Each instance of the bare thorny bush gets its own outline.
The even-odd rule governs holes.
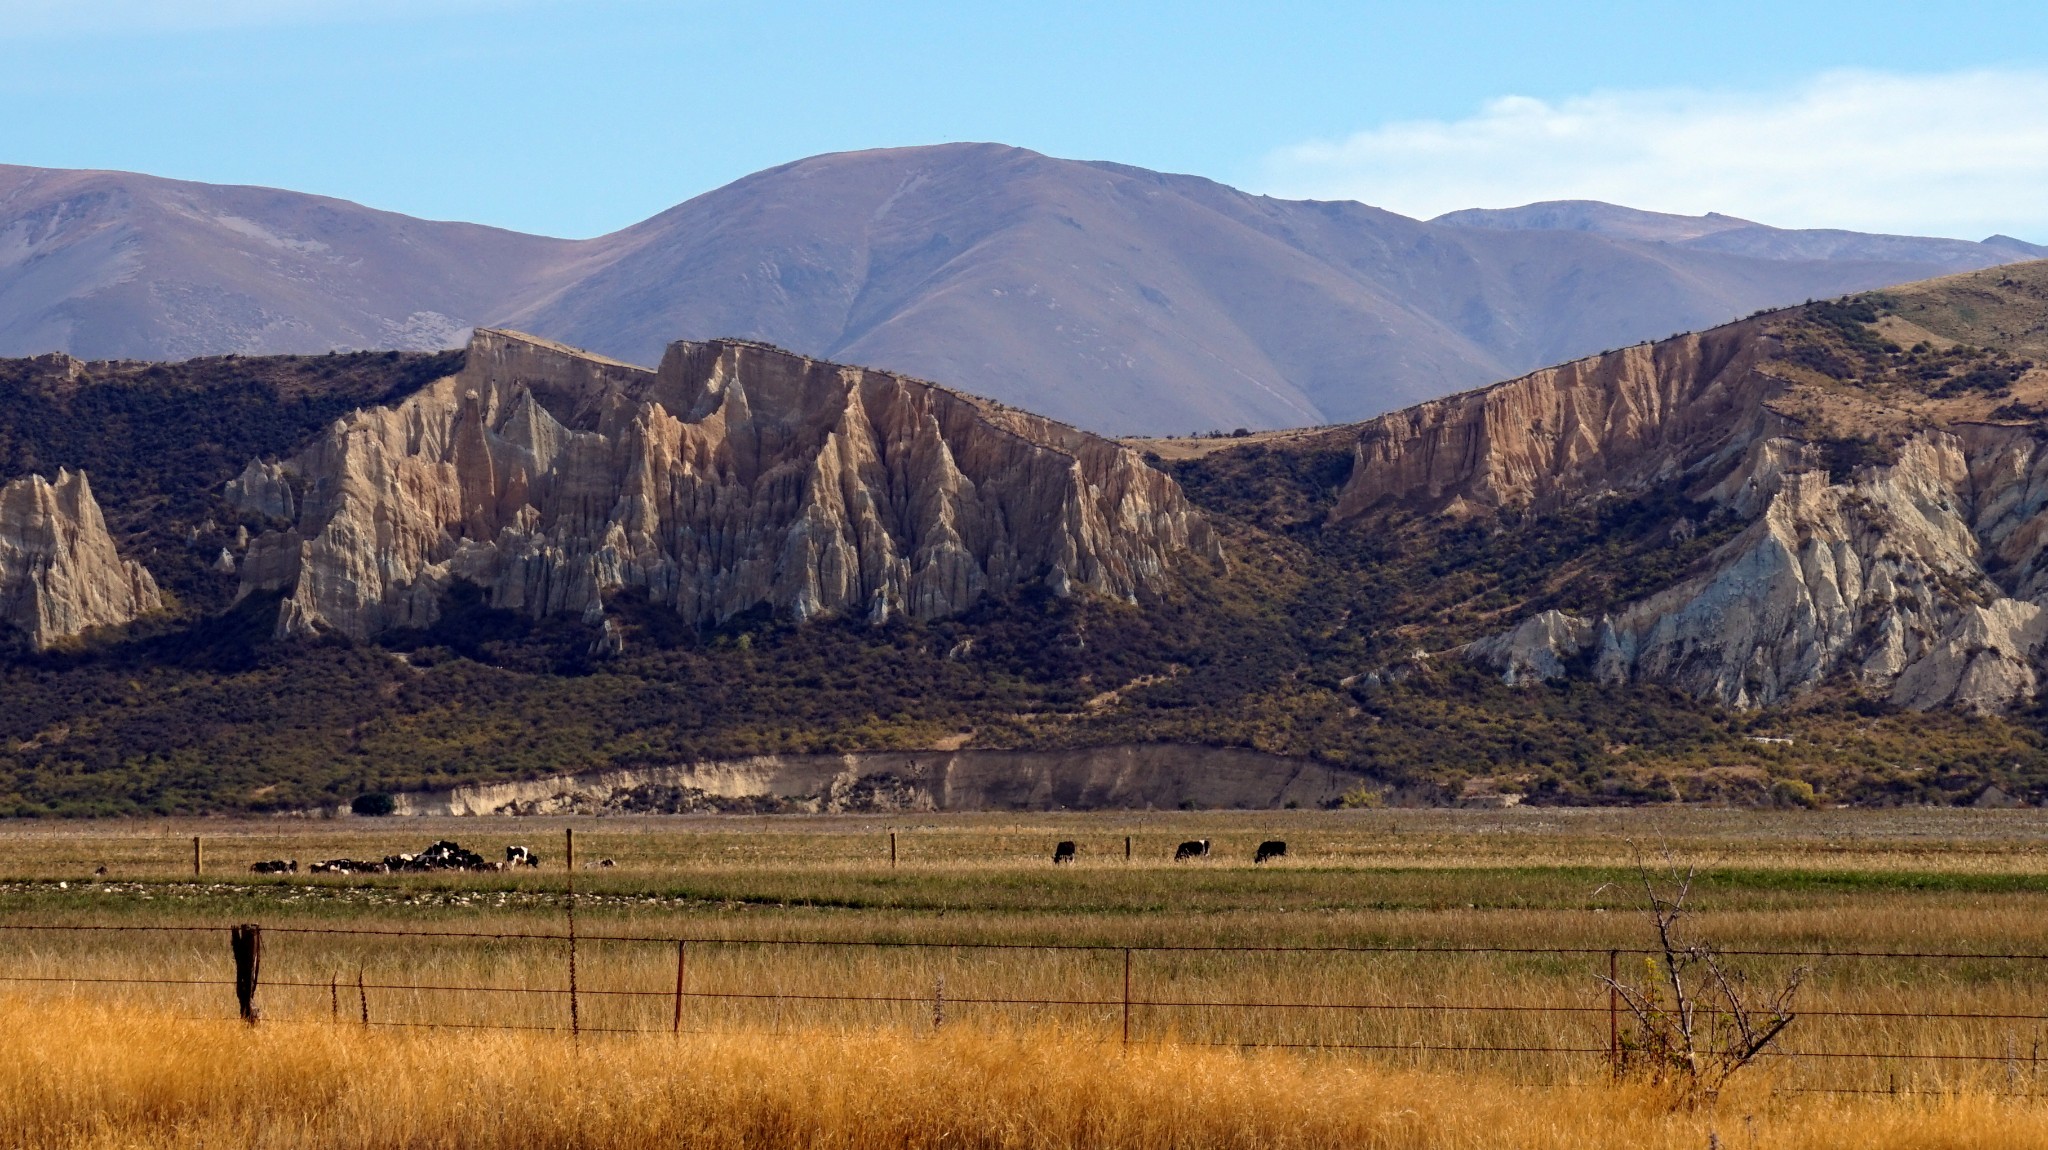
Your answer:
[[[1687,902],[1699,869],[1695,864],[1682,869],[1667,853],[1661,875],[1639,857],[1636,866],[1655,934],[1655,950],[1645,957],[1640,981],[1630,981],[1623,972],[1603,981],[1610,986],[1631,1019],[1630,1028],[1619,1037],[1617,1073],[1679,1086],[1684,1102],[1712,1101],[1729,1078],[1758,1058],[1796,1018],[1790,1006],[1810,969],[1796,966],[1775,990],[1752,986],[1745,972],[1731,967],[1713,945],[1689,931]]]

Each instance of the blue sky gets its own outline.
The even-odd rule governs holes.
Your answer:
[[[2011,3],[1375,4],[896,4],[489,0],[0,0],[0,163],[130,169],[196,180],[264,184],[335,195],[394,210],[577,237],[611,231],[753,170],[827,150],[992,139],[1056,154],[1195,173],[1270,194],[1362,199],[1413,214],[1578,195],[1673,211],[1719,210],[1775,223],[1968,236],[2004,231],[2048,243],[2048,5]]]

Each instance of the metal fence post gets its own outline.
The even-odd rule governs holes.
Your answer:
[[[1132,952],[1130,948],[1125,948],[1123,954],[1122,1036],[1123,1045],[1127,1047],[1130,1041]]]
[[[1127,863],[1131,861],[1132,857],[1132,837],[1126,834],[1124,843],[1125,849],[1125,859]]]
[[[236,968],[235,985],[241,1019],[251,1024],[257,1021],[258,1015],[254,1002],[257,989],[261,955],[261,930],[257,924],[242,924],[230,928],[231,950]]]
[[[361,1024],[366,1027],[370,1025],[370,1015],[363,972],[359,966],[357,979]]]
[[[686,951],[687,941],[679,939],[677,943],[677,959],[676,982],[672,1034],[679,1034],[682,1019],[686,972]]]

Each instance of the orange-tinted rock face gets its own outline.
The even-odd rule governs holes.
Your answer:
[[[1754,370],[1763,352],[1754,324],[1745,323],[1567,363],[1485,389],[1454,395],[1361,423],[1352,471],[1333,516],[1349,520],[1387,502],[1456,514],[1577,497],[1606,486],[1623,487],[1651,478],[1679,458],[1694,460],[1783,427],[1761,405],[1780,385]]]
[[[487,588],[494,605],[535,614],[571,611],[598,618],[606,593],[635,586],[698,622],[711,623],[763,604],[798,619],[826,612],[937,617],[1031,580],[1123,598],[1163,586],[1171,564],[1216,551],[1207,526],[1173,482],[1118,444],[914,380],[815,361],[763,346],[729,341],[673,344],[658,372],[616,363],[514,333],[479,331],[464,371],[395,406],[356,413],[292,461],[253,467],[229,494],[270,510],[296,505],[296,527],[259,538],[244,565],[244,590],[290,588],[279,629],[286,634],[331,627],[356,636],[431,620],[450,581],[464,578]],[[279,475],[297,491],[279,494]]]
[[[157,586],[145,567],[120,558],[84,473],[59,470],[53,484],[39,476],[24,477],[0,487],[0,620],[26,632],[34,646],[41,648],[94,627],[124,624],[162,607]]]

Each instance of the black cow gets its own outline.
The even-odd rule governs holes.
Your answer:
[[[1055,865],[1076,861],[1076,843],[1070,840],[1057,842],[1052,860]]]
[[[1255,855],[1254,863],[1263,863],[1272,859],[1285,857],[1287,853],[1287,844],[1281,840],[1267,840],[1258,845]]]
[[[537,867],[540,862],[540,857],[529,848],[525,846],[507,846],[505,863],[507,868],[520,866]]]
[[[297,860],[271,860],[258,862],[252,865],[250,869],[252,873],[261,874],[295,874],[298,870]]]
[[[1194,858],[1207,858],[1210,848],[1210,839],[1183,841],[1176,849],[1174,858],[1176,862]]]

